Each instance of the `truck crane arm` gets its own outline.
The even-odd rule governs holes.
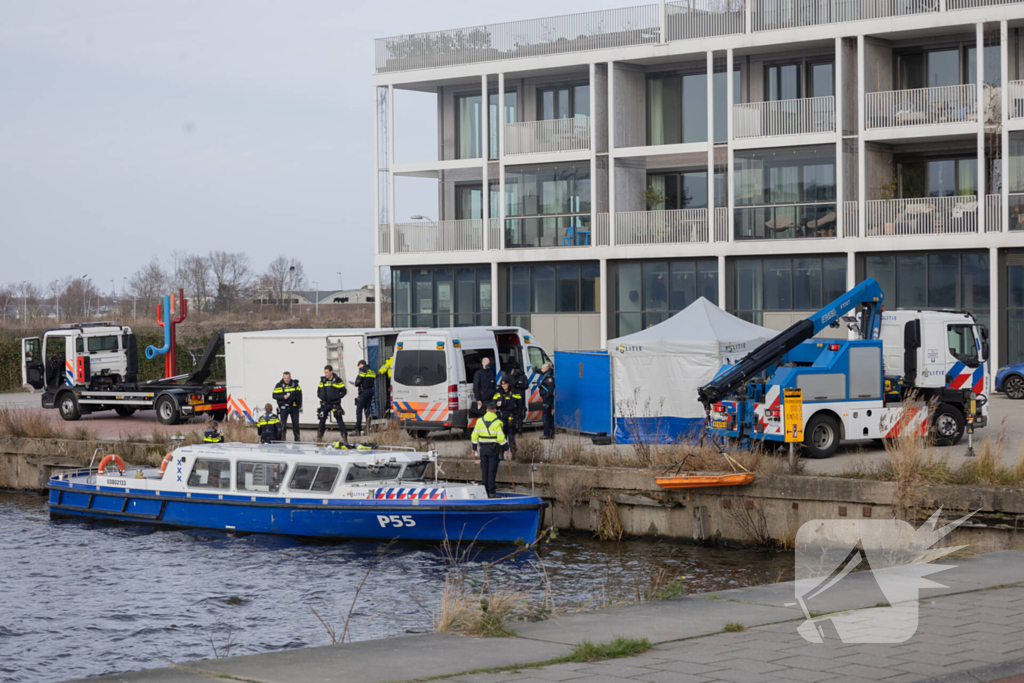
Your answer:
[[[699,399],[706,409],[730,395],[745,383],[779,361],[784,355],[832,324],[839,321],[844,314],[853,310],[859,305],[864,305],[866,310],[862,320],[862,336],[867,339],[878,339],[884,295],[880,286],[873,278],[868,278],[809,317],[796,323],[752,351],[738,363],[698,390]]]

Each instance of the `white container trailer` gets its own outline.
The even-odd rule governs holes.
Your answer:
[[[352,384],[358,374],[357,362],[365,359],[375,371],[392,355],[399,329],[340,328],[336,329],[291,329],[229,333],[224,336],[228,412],[251,420],[257,419],[267,402],[276,406],[271,392],[285,370],[299,381],[303,394],[303,406],[299,424],[312,426],[317,424],[317,387],[325,365],[330,364],[346,383],[349,391],[342,403],[347,424],[354,423],[356,391]],[[387,378],[378,377],[373,416],[382,417],[389,403]]]

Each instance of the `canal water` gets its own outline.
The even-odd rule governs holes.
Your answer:
[[[366,542],[323,543],[260,535],[232,535],[211,531],[161,530],[143,526],[50,518],[42,495],[0,493],[0,680],[13,682],[58,681],[212,657],[231,643],[230,656],[331,643],[329,635],[312,610],[338,629],[362,580],[367,577],[352,611],[350,630],[355,641],[428,631],[445,580],[445,557],[438,548],[424,545],[395,545],[382,557],[383,543]],[[523,553],[489,571],[493,585],[539,586],[542,563],[554,601],[566,610],[634,599],[652,571],[665,567],[683,577],[690,592],[706,592],[792,578],[792,554],[702,547],[671,541],[630,540],[619,543],[601,542],[579,533],[564,533],[535,553]],[[473,568],[510,552],[508,548],[480,550],[469,565],[470,580],[481,570]]]

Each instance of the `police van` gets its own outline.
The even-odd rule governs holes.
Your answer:
[[[401,426],[411,433],[445,429],[470,430],[479,414],[473,395],[473,378],[486,356],[496,371],[496,383],[517,364],[524,372],[528,379],[526,424],[540,423],[541,419],[541,402],[538,386],[543,364],[550,361],[549,356],[528,330],[520,327],[460,327],[417,329],[401,331],[396,340],[392,376],[392,411]]]

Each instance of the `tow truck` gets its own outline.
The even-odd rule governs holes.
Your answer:
[[[712,381],[697,390],[705,411],[709,434],[745,442],[785,442],[783,398],[785,389],[800,389],[803,403],[803,452],[810,458],[831,457],[842,440],[892,439],[904,428],[931,435],[934,444],[946,446],[958,444],[968,424],[974,429],[984,427],[988,422],[987,399],[990,381],[985,368],[989,350],[987,328],[978,324],[969,312],[940,310],[883,310],[884,293],[877,282],[870,277],[811,316],[792,325],[733,365],[724,366]],[[839,327],[845,321],[858,338],[849,340],[815,339],[815,335],[829,327]],[[904,416],[905,405],[913,414]]]
[[[22,338],[22,385],[42,392],[42,408],[56,408],[65,421],[76,421],[83,415],[111,409],[126,418],[139,410],[155,410],[160,423],[174,425],[186,418],[206,414],[217,420],[223,420],[227,409],[225,387],[208,381],[216,355],[222,347],[225,330],[218,330],[190,374],[138,382],[138,352],[136,336],[129,327],[110,322],[62,324],[58,329],[46,331],[42,337]]]

